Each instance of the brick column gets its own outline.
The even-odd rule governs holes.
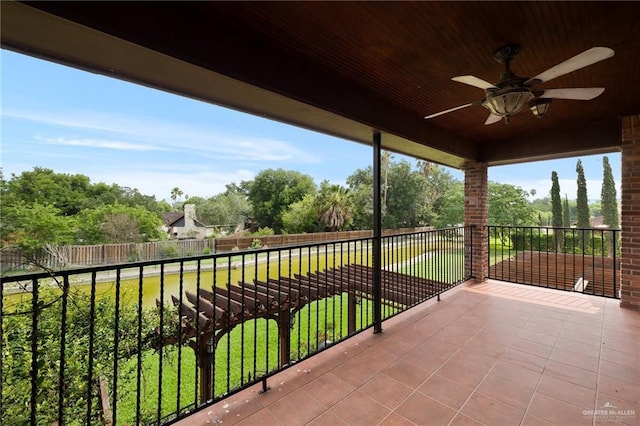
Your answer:
[[[640,310],[640,115],[623,117],[622,126],[621,185],[621,253],[620,263],[621,279],[621,306],[632,309]]]
[[[473,239],[472,246],[473,254],[472,265],[469,264],[471,259],[467,256],[466,267],[471,269],[471,274],[477,281],[484,281],[488,274],[488,255],[487,238],[488,212],[488,182],[487,167],[486,163],[481,163],[470,161],[465,164],[465,182],[464,215],[465,226],[475,226],[472,230]]]

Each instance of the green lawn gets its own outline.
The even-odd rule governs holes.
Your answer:
[[[162,378],[160,387],[160,352],[144,351],[141,355],[140,390],[137,386],[137,356],[119,361],[117,389],[111,381],[108,387],[110,396],[117,390],[118,424],[135,424],[136,394],[140,395],[142,419],[154,420],[158,411],[158,390],[162,387],[162,398],[160,406],[160,417],[174,413],[178,407],[185,407],[199,402],[196,378],[198,371],[193,350],[186,346],[181,348],[165,347],[162,351]],[[216,352],[215,393],[220,396],[249,382],[278,366],[278,334],[275,322],[259,319],[237,327],[220,339]],[[355,249],[352,244],[351,250],[307,254],[303,251],[270,264],[257,262],[242,268],[218,269],[214,275],[212,271],[200,273],[200,285],[205,289],[213,284],[222,286],[239,281],[251,282],[256,277],[263,280],[267,277],[288,276],[294,273],[305,273],[350,264],[372,265],[372,245]],[[347,335],[347,298],[338,296],[309,304],[296,314],[293,326],[290,352],[292,360],[304,358],[326,340],[336,342]],[[165,304],[169,299],[169,295],[194,288],[198,278],[195,273],[184,273],[180,287],[179,275],[164,272]],[[399,243],[383,253],[385,259],[397,264],[420,255],[425,248],[411,242]],[[115,304],[115,283],[99,283],[96,292],[96,304],[105,305],[99,316],[109,323]],[[121,282],[121,306],[128,308],[129,315],[137,315],[138,281],[130,278],[131,283]],[[356,329],[360,330],[371,324],[373,319],[371,303],[364,299],[357,305]],[[153,287],[159,276],[143,278],[143,307],[151,307],[159,292],[159,287]],[[20,306],[29,311],[29,294],[3,296],[4,312],[10,312]],[[103,374],[110,380],[112,361],[107,357],[94,357],[94,377]],[[99,341],[101,349],[112,347],[113,331],[108,323],[96,328],[101,331]],[[120,330],[121,347],[136,345],[136,329]],[[70,371],[86,371],[85,359],[80,347],[80,353],[68,367]],[[67,323],[66,334],[86,326],[85,320]],[[86,394],[70,393],[68,397],[74,399],[81,408]],[[49,309],[59,322],[60,300]],[[84,295],[91,287],[82,285],[75,286],[72,279],[73,289]],[[47,298],[56,299],[60,291],[52,287],[47,292]],[[69,374],[67,380],[82,382],[84,374]],[[398,310],[384,305],[383,316],[393,315]],[[84,310],[88,310],[88,297],[78,297]],[[86,342],[67,341],[67,346],[84,346]],[[70,418],[68,424],[82,424],[82,418]],[[247,254],[245,260],[255,259],[255,254]],[[151,328],[156,320],[149,320]],[[93,413],[99,412],[96,404]],[[18,303],[24,298],[24,306]]]
[[[220,396],[245,384],[266,373],[277,369],[279,364],[278,331],[275,321],[260,319],[247,321],[222,337],[216,349],[215,362],[215,395]],[[297,313],[292,326],[290,352],[292,360],[304,358],[326,340],[334,342],[347,336],[347,296],[335,296],[309,304]],[[196,385],[198,370],[193,349],[168,347],[163,349],[161,417],[173,413],[179,408],[198,403],[198,389]],[[443,252],[431,252],[422,260],[417,259],[409,265],[400,267],[400,272],[449,283],[454,283],[464,276],[464,259],[462,249]],[[280,274],[287,275],[289,271],[305,273],[310,270],[323,270],[328,267],[350,263],[371,263],[371,250],[350,255],[337,253],[315,255],[308,257],[293,257],[280,267]],[[144,419],[151,420],[155,419],[158,407],[159,352],[146,352],[142,359],[141,413]],[[132,376],[119,383],[118,424],[135,422],[136,398],[136,378]],[[412,246],[396,247],[394,252],[385,253],[385,257],[399,263],[421,255],[422,251]],[[361,329],[371,324],[373,318],[371,302],[363,299],[357,310],[357,328]],[[267,264],[263,263],[245,270],[245,278],[257,275],[261,279],[267,276]],[[233,277],[242,279],[240,270],[219,271],[223,278]],[[137,359],[130,359],[122,373],[135,371]],[[501,257],[502,251],[496,251],[494,247],[491,252],[493,263]],[[278,267],[270,265],[269,276],[278,277]],[[384,315],[388,316],[398,311],[385,306]],[[178,371],[180,371],[180,384],[178,387]],[[508,247],[503,252],[508,256]],[[181,397],[178,402],[178,388]]]
[[[443,251],[428,253],[425,257],[418,259],[409,266],[403,267],[399,272],[446,283],[454,283],[464,277],[464,254],[463,250],[451,250],[449,251]]]
[[[278,368],[278,331],[275,321],[259,319],[247,321],[222,337],[216,349],[215,360],[215,395],[220,396],[243,385],[268,372]],[[347,336],[347,296],[343,295],[320,300],[307,305],[297,313],[292,326],[290,352],[292,360],[301,359],[314,352],[325,340],[335,342]],[[196,386],[197,365],[193,349],[186,347],[181,348],[169,347],[163,349],[161,417],[173,413],[178,409],[198,402],[198,390]],[[141,415],[144,421],[153,421],[156,417],[158,408],[159,368],[160,352],[148,351],[142,355],[142,367],[140,396],[141,404]],[[136,367],[138,358],[132,358],[122,366],[118,388],[118,424],[135,423],[137,384]],[[359,303],[356,313],[356,329],[360,330],[372,324],[372,304],[364,299]],[[386,315],[392,315],[396,311],[390,308],[385,310]],[[178,386],[178,372],[180,372],[180,386]],[[178,389],[180,389],[180,401],[178,401]]]

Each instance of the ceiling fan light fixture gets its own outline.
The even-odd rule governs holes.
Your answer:
[[[529,107],[535,117],[542,118],[547,112],[551,103],[551,99],[543,98],[538,98],[531,102]]]
[[[485,102],[482,104],[493,114],[503,117],[508,117],[518,112],[530,101],[533,96],[528,89],[519,89],[513,90],[502,92],[504,93],[487,91],[488,93]]]
[[[480,100],[425,116],[425,120],[475,105],[481,105],[491,112],[484,125],[495,124],[503,119],[508,124],[511,116],[517,113],[527,105],[534,115],[539,118],[543,117],[548,111],[552,99],[589,100],[596,98],[604,92],[604,87],[570,88],[540,89],[538,85],[614,56],[614,51],[606,47],[594,47],[556,65],[532,78],[520,78],[510,69],[510,64],[520,50],[520,46],[516,44],[510,44],[499,50],[494,55],[494,59],[504,65],[504,71],[500,76],[500,80],[494,84],[473,75],[454,76],[451,80],[485,90],[485,97]]]

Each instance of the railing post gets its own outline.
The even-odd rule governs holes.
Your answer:
[[[373,137],[373,208],[374,212],[373,217],[373,300],[374,303],[373,310],[374,334],[382,332],[381,286],[381,256],[382,252],[381,247],[381,236],[382,232],[381,223],[382,210],[381,201],[381,136],[380,132],[374,132]]]
[[[613,280],[613,298],[617,297],[618,292],[617,283],[617,267],[618,269],[617,260],[617,246],[616,248],[618,230],[612,230],[612,262],[613,274],[612,272]]]

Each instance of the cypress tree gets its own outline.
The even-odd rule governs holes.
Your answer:
[[[565,193],[565,199],[563,205],[563,227],[569,228],[571,225],[571,214],[567,196]]]
[[[589,219],[590,219],[588,202],[586,181],[581,160],[578,160],[576,169],[577,175],[577,228],[588,228],[590,225]]]
[[[603,156],[603,180],[601,192],[601,202],[604,224],[609,225],[609,228],[616,229],[619,227],[619,223],[617,199],[617,193],[611,167],[607,156]]]
[[[577,228],[590,228],[590,222],[589,207],[588,205],[586,181],[584,174],[584,170],[580,159],[578,160],[576,169],[577,175]],[[582,238],[580,237],[582,252],[586,254],[588,247],[589,233],[585,231],[581,231],[580,234]]]
[[[607,156],[603,156],[603,180],[601,192],[601,202],[603,218],[603,223],[611,229],[617,229],[619,226],[619,221],[617,199],[616,189],[611,167]],[[613,245],[614,233],[609,234],[608,231],[606,237],[607,251],[609,256],[613,256],[614,247]]]
[[[557,172],[552,170],[551,180],[552,179],[551,195],[552,211],[552,226],[559,228],[563,226],[562,205],[560,194],[560,189]]]
[[[552,224],[553,228],[562,228],[562,202],[560,196],[560,189],[557,172],[552,170],[551,180],[552,179],[551,195],[552,209]],[[561,250],[563,238],[561,229],[554,229],[554,233],[555,247],[559,253]]]

